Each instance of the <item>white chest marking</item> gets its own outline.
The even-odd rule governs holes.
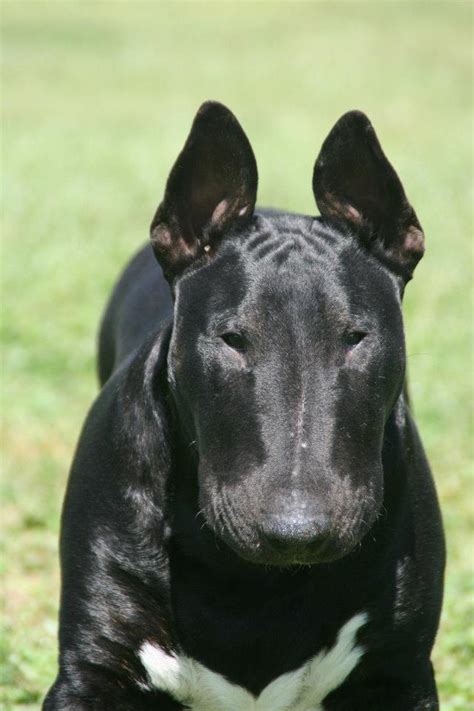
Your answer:
[[[367,613],[358,613],[342,627],[332,648],[320,652],[297,670],[281,675],[263,689],[259,696],[255,697],[245,689],[227,681],[224,677],[208,669],[192,658],[168,654],[156,644],[145,642],[139,652],[140,659],[147,672],[151,687],[168,693],[178,701],[194,711],[322,711],[321,703],[330,692],[340,686],[357,664],[364,652],[364,648],[356,644],[356,633],[368,620]]]

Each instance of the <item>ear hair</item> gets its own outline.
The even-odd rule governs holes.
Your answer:
[[[151,227],[151,240],[156,256],[162,267],[165,275],[170,282],[198,257],[213,254],[225,232],[236,225],[249,220],[252,216],[256,200],[258,177],[255,158],[248,139],[234,115],[224,106],[216,102],[205,102],[197,113],[187,140],[168,178],[164,198],[155,215]]]
[[[323,217],[342,221],[355,231],[380,260],[406,281],[412,278],[414,269],[424,253],[424,234],[415,212],[408,201],[399,177],[385,155],[369,120],[361,111],[351,111],[342,116],[333,128],[324,142],[315,164],[313,176],[313,190],[318,207]]]

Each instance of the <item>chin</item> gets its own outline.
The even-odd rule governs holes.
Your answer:
[[[229,536],[224,536],[220,532],[219,537],[231,551],[244,561],[257,566],[277,568],[306,567],[338,561],[353,552],[358,545],[358,541],[349,545],[335,544],[324,544],[315,549],[308,546],[297,550],[290,548],[278,551],[272,549],[263,543],[257,542],[251,546],[246,546]]]

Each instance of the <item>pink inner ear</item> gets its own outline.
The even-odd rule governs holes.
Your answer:
[[[171,232],[163,223],[156,225],[154,232],[154,237],[155,241],[159,242],[161,248],[169,248],[172,242],[172,237]]]
[[[348,204],[341,207],[344,215],[350,220],[357,224],[362,223],[362,217],[360,212],[351,205]]]
[[[408,229],[406,233],[404,244],[405,249],[410,252],[421,253],[421,255],[424,251],[424,236],[422,231],[415,226],[411,225]]]
[[[229,206],[229,202],[225,199],[218,203],[217,207],[214,209],[211,220],[211,223],[218,224],[221,220]]]
[[[334,194],[328,191],[324,195],[324,206],[329,213],[337,217],[345,219],[357,225],[361,224],[363,220],[362,213],[352,205],[338,200]]]

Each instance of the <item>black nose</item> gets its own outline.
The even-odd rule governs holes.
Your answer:
[[[260,527],[261,533],[264,538],[270,547],[277,551],[292,550],[299,550],[309,548],[315,548],[321,546],[327,538],[328,532],[328,522],[327,517],[321,514],[289,517],[274,515],[269,515],[265,516]]]

